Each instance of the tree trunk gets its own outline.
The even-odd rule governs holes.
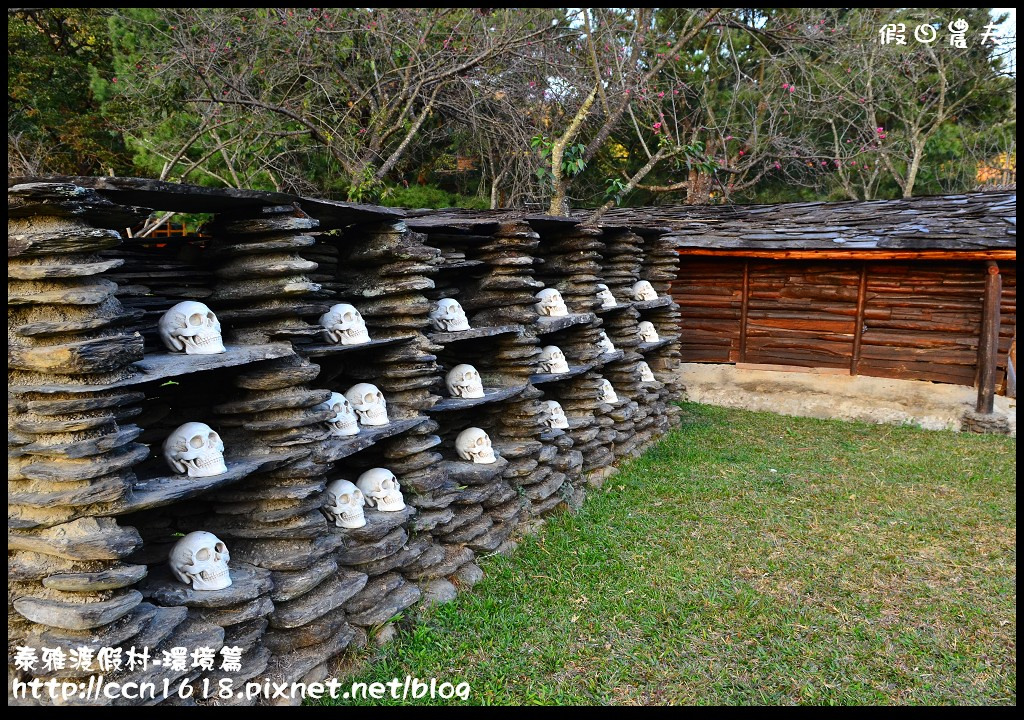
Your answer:
[[[567,179],[563,176],[559,175],[554,184],[553,192],[547,215],[564,216],[568,216],[570,210],[567,193],[568,191],[568,184]]]
[[[696,170],[689,171],[689,186],[687,192],[685,204],[692,205],[706,205],[710,203],[710,194],[712,185],[710,176],[706,174],[701,173]]]
[[[553,178],[553,195],[548,211],[549,215],[565,216],[569,214],[568,196],[569,180],[564,174],[561,166],[564,155],[565,149],[572,141],[590,112],[592,106],[597,96],[598,88],[594,87],[579,109],[563,135],[552,144],[551,161],[551,171]]]
[[[903,189],[903,197],[908,198],[912,197],[917,175],[919,171],[924,149],[924,143],[915,143],[913,156],[911,162]]]
[[[490,195],[490,209],[494,210],[500,208],[502,203],[500,189],[500,184],[507,173],[507,170],[502,170],[500,173],[494,174],[495,167],[494,169],[492,165],[492,181]]]

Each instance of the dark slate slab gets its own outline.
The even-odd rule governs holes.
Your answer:
[[[528,386],[493,388],[485,388],[485,397],[466,399],[460,398],[447,398],[434,405],[428,412],[447,412],[467,409],[491,403],[503,401],[512,398],[525,391]]]
[[[633,307],[633,303],[629,302],[622,303],[618,303],[614,305],[606,307],[600,307],[595,310],[595,314],[601,315],[619,312]]]
[[[139,385],[145,383],[166,380],[199,372],[243,365],[295,355],[289,343],[273,343],[272,344],[244,346],[240,345],[226,346],[226,353],[211,355],[192,355],[162,352],[148,354],[141,360],[131,365],[137,372],[131,377],[110,384],[84,385],[63,384],[11,386],[8,391],[17,394],[30,392],[48,394],[70,392],[96,392]]]
[[[26,639],[26,645],[33,647],[58,647],[66,652],[84,646],[96,652],[103,646],[114,647],[138,635],[154,625],[172,630],[184,621],[187,614],[187,607],[159,608],[143,601],[129,613],[112,623],[84,631],[76,631],[38,625]]]
[[[432,332],[428,336],[431,341],[438,344],[446,345],[458,342],[488,338],[512,334],[519,334],[522,330],[521,326],[513,325],[471,328],[469,330],[453,332]]]
[[[137,590],[129,590],[115,594],[110,600],[81,603],[69,602],[44,598],[24,597],[13,600],[14,608],[23,616],[36,623],[53,627],[71,630],[86,630],[106,625],[125,615],[142,602],[142,596]]]
[[[599,356],[595,362],[595,365],[600,365],[621,360],[624,358],[624,350],[617,350],[611,353],[605,353]]]
[[[148,217],[152,211],[149,206],[137,207],[135,203],[122,204],[113,202],[80,184],[59,177],[29,178],[8,178],[8,218],[21,218],[35,215],[80,218],[100,227],[123,228],[133,226]],[[29,249],[16,243],[9,246],[9,257],[22,254]]]
[[[331,530],[345,535],[347,539],[368,543],[376,542],[380,540],[393,530],[407,522],[416,512],[415,508],[407,505],[402,511],[396,511],[382,512],[372,508],[364,508],[365,525],[360,528],[339,528],[332,526]]]
[[[50,176],[43,178],[31,178],[35,181],[71,183],[80,187],[95,190],[99,195],[121,204],[140,205],[159,210],[192,213],[217,213],[248,210],[256,211],[265,206],[291,205],[300,198],[283,193],[227,188],[212,188],[143,178],[117,177]],[[30,179],[20,179],[24,183]]]
[[[42,584],[44,588],[69,592],[94,592],[131,586],[146,577],[148,568],[144,565],[125,565],[119,564],[111,568],[94,572],[64,573],[65,572],[50,574],[42,579]]]
[[[359,434],[346,437],[333,437],[324,443],[321,450],[321,459],[325,462],[335,462],[371,446],[383,439],[392,437],[412,429],[427,421],[428,417],[418,417],[404,420],[395,420],[384,426],[360,426]]]
[[[484,266],[486,264],[482,261],[474,260],[461,260],[457,261],[447,262],[437,267],[437,271],[461,271]]]
[[[284,630],[271,629],[261,638],[262,644],[276,655],[294,652],[303,648],[319,645],[327,638],[339,635],[352,637],[355,631],[346,623],[346,613],[339,608],[326,613],[315,620],[301,627]]]
[[[579,218],[538,214],[534,214],[523,217],[522,219],[529,223],[532,228],[540,232],[556,230],[565,230],[570,229],[581,224],[582,220]]]
[[[304,196],[299,199],[301,208],[306,212],[320,221],[320,227],[326,229],[338,228],[358,223],[387,222],[401,221],[407,213],[403,209],[364,204],[330,200]]]
[[[548,317],[544,316],[538,317],[534,327],[535,332],[539,335],[544,335],[560,331],[572,327],[580,325],[587,325],[593,322],[596,318],[595,313],[582,313],[580,314],[572,314],[561,317]]]
[[[351,624],[371,627],[388,621],[400,612],[420,599],[421,592],[418,586],[412,583],[407,583],[391,593],[369,609],[360,613],[349,615],[348,619]]]
[[[505,458],[497,457],[495,463],[487,464],[480,464],[459,460],[446,461],[441,464],[447,471],[450,479],[461,485],[481,485],[489,483],[502,474],[509,463]]]
[[[268,596],[259,596],[255,599],[244,601],[236,605],[220,608],[212,608],[196,609],[191,613],[198,619],[224,627],[244,623],[270,614],[274,609],[274,605]]]
[[[278,603],[270,617],[270,626],[277,629],[298,628],[311,622],[340,607],[366,585],[367,576],[363,573],[346,570],[339,570],[310,592],[293,600]]]
[[[370,543],[365,543],[356,541],[348,542],[344,548],[338,551],[336,558],[339,564],[346,565],[356,565],[384,558],[398,551],[406,543],[408,536],[405,530],[399,527],[380,540]]]
[[[670,338],[662,338],[655,342],[641,342],[636,348],[639,352],[644,353],[662,348],[670,345],[676,342],[676,338],[668,337]]]
[[[644,311],[668,306],[673,303],[673,299],[668,296],[661,296],[653,300],[645,301],[633,301],[632,306],[639,311]]]
[[[291,600],[308,592],[318,585],[323,579],[335,573],[338,569],[337,563],[332,556],[326,556],[297,571],[272,572],[273,587],[270,598],[275,602]]]
[[[314,343],[306,345],[296,345],[296,350],[309,357],[317,357],[370,350],[376,350],[381,348],[402,345],[414,340],[415,336],[402,337],[373,340],[359,345],[345,345],[330,343]]]
[[[139,589],[144,597],[164,606],[175,606],[180,605],[199,608],[219,608],[232,606],[249,601],[270,592],[272,584],[270,571],[245,563],[233,561],[229,563],[232,584],[222,590],[197,590],[175,578],[166,565],[154,568],[150,575]]]
[[[163,506],[219,488],[233,484],[257,472],[272,470],[309,454],[309,449],[300,448],[265,456],[238,458],[226,458],[227,472],[213,477],[193,478],[186,475],[175,475],[140,479],[135,482],[128,495],[114,502],[97,506],[92,514],[99,516],[115,516]]]
[[[568,372],[562,373],[543,373],[530,376],[530,380],[533,385],[556,382],[575,377],[587,372],[593,368],[593,364],[584,364],[582,365],[571,365]]]

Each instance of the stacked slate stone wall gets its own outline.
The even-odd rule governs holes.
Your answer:
[[[9,186],[9,679],[54,678],[86,682],[97,668],[14,664],[20,649],[122,649],[122,666],[103,673],[108,681],[171,681],[169,704],[245,704],[246,698],[202,699],[201,688],[231,681],[311,682],[336,674],[340,660],[417,602],[444,602],[482,578],[478,555],[515,549],[515,538],[550,512],[577,505],[625,457],[633,457],[668,429],[675,412],[676,308],[667,295],[676,257],[658,234],[588,227],[566,218],[414,214],[392,209],[255,191],[219,190],[133,179],[16,180]],[[386,468],[398,478],[407,508],[396,513],[365,508],[365,527],[340,528],[323,512],[328,482],[355,479],[371,468]],[[190,356],[167,351],[156,334],[157,322],[168,308],[187,299],[207,303],[222,324],[225,353]],[[197,591],[172,576],[167,553],[183,535],[199,530],[215,533],[230,550],[230,587]],[[165,438],[184,422],[205,422],[223,439],[226,473],[191,478],[171,472],[160,451]],[[332,434],[327,399],[359,383],[373,383],[386,397],[389,422],[344,438]],[[187,666],[130,667],[124,658],[133,646],[157,658],[173,648],[242,649],[241,670]],[[201,235],[153,240],[129,233],[155,211],[211,214]],[[356,306],[372,340],[355,346],[327,342],[318,319],[338,302]],[[469,427],[483,428],[493,443],[497,462],[477,465],[457,456],[455,438]],[[458,364],[473,364],[483,378],[484,398],[452,398],[445,385],[446,373]],[[428,315],[441,297],[459,300],[472,329],[446,333],[432,328]],[[566,317],[540,317],[535,294],[545,287],[559,289],[570,312]],[[548,344],[565,352],[569,373],[541,373],[537,359]],[[660,298],[636,303],[630,289],[640,279],[650,280]],[[560,402],[570,427],[553,428],[545,400]],[[637,324],[645,318],[658,326],[659,343],[641,342]],[[604,308],[596,295],[599,283],[608,284],[618,303]],[[100,697],[66,704],[132,704],[131,700]],[[651,365],[656,381],[639,380],[639,363]],[[603,380],[611,381],[618,399],[602,401]],[[617,346],[613,353],[598,348],[601,331]],[[53,704],[47,700],[12,698],[17,704]]]

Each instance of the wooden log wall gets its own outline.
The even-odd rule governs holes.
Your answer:
[[[985,261],[924,261],[912,260],[877,262],[854,259],[843,261],[779,260],[732,257],[726,258],[684,257],[671,293],[680,307],[680,350],[684,362],[777,364],[813,368],[849,368],[854,374],[970,385],[975,384],[986,267]],[[1016,264],[1004,261],[999,263],[1002,285],[998,365],[1001,376],[1007,371],[1006,359],[1016,330]],[[865,280],[863,307],[857,307],[862,272]],[[857,336],[858,315],[862,321],[859,342]]]

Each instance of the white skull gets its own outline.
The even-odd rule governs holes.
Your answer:
[[[610,404],[614,404],[618,402],[617,396],[611,383],[605,378],[602,382],[602,391],[601,402]]]
[[[384,468],[373,468],[360,475],[356,484],[363,494],[367,505],[383,512],[392,512],[404,510],[405,505],[398,480],[392,472]]]
[[[196,478],[217,476],[227,472],[224,456],[224,445],[219,435],[209,426],[200,422],[189,422],[180,426],[165,439],[162,450],[165,460],[174,472]]]
[[[331,410],[334,414],[327,422],[331,426],[331,436],[351,436],[359,433],[358,419],[352,405],[346,397],[340,393],[332,392],[329,400],[316,407],[322,410]]]
[[[329,311],[320,317],[319,323],[323,329],[323,334],[329,342],[346,346],[364,344],[371,341],[364,320],[358,310],[352,305],[345,303],[340,303],[331,307]]]
[[[556,346],[550,345],[542,348],[539,358],[539,368],[542,373],[564,373],[569,371],[569,367],[563,352]]]
[[[631,294],[635,301],[647,301],[657,299],[657,293],[649,282],[645,280],[640,280],[632,286]]]
[[[481,398],[485,396],[480,375],[472,365],[466,364],[459,364],[452,368],[446,375],[446,386],[452,398]]]
[[[491,464],[497,462],[492,446],[491,440],[485,431],[476,427],[471,427],[461,431],[456,438],[455,445],[459,457],[477,464]]]
[[[642,382],[656,382],[656,379],[649,365],[645,361],[641,361],[638,365],[639,369],[640,378]]]
[[[331,482],[327,485],[322,510],[328,521],[333,521],[337,527],[353,529],[363,527],[366,523],[363,510],[364,498],[361,490],[348,480],[339,479]]]
[[[545,403],[548,411],[545,422],[549,428],[567,429],[569,426],[567,418],[561,406],[557,401],[551,400],[547,400]]]
[[[638,327],[641,338],[644,342],[658,342],[659,337],[655,327],[650,321],[641,321]]]
[[[383,394],[375,385],[368,383],[358,383],[347,390],[344,395],[355,411],[361,424],[365,426],[382,426],[388,424],[387,404]]]
[[[535,305],[535,307],[541,316],[556,317],[568,316],[568,309],[559,291],[551,288],[545,288],[535,295],[538,301]]]
[[[606,308],[615,306],[618,303],[611,293],[607,285],[603,284],[597,284],[598,292],[597,296],[601,301],[601,307]]]
[[[616,352],[616,348],[604,331],[600,331],[598,344],[598,348],[600,349],[602,354],[607,354]]]
[[[197,301],[184,301],[175,305],[165,312],[158,322],[158,334],[168,350],[193,355],[217,354],[226,352],[222,339],[220,322],[207,305]]]
[[[225,544],[214,534],[204,531],[196,531],[183,536],[173,547],[169,556],[169,566],[175,577],[183,583],[190,584],[194,590],[220,590],[228,587],[232,584],[228,564],[230,555]]]
[[[454,332],[458,331],[469,330],[470,326],[465,312],[459,303],[451,298],[442,298],[434,305],[429,314],[432,327],[438,331]]]

